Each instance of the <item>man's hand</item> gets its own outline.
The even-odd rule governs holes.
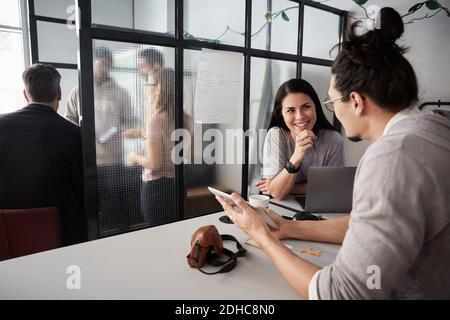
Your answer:
[[[217,196],[216,198],[222,206],[227,214],[237,227],[241,229],[251,237],[257,242],[259,243],[259,240],[266,235],[270,234],[270,229],[260,216],[258,212],[245,201],[241,196],[236,193],[231,194],[233,200],[242,212],[239,212],[237,208],[233,206],[222,198]]]
[[[271,209],[267,208],[263,209],[270,218],[279,226],[279,230],[271,230],[274,235],[279,239],[284,239],[289,238],[289,226],[292,222],[291,220],[287,220],[281,216]]]
[[[216,197],[216,198],[222,206],[234,224],[241,229],[257,242],[259,243],[264,236],[271,233],[279,239],[289,238],[289,227],[292,221],[284,219],[273,210],[266,208],[263,209],[268,216],[280,227],[277,231],[271,228],[264,222],[259,213],[246,202],[240,195],[233,193],[232,198],[242,212],[240,212],[234,207],[220,197]]]

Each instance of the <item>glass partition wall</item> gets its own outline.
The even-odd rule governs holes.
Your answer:
[[[94,239],[220,211],[221,207],[207,190],[207,186],[212,185],[226,192],[236,191],[244,196],[254,192],[253,184],[260,174],[260,153],[271,112],[276,91],[281,83],[291,78],[303,76],[320,90],[327,88],[327,75],[333,59],[325,55],[340,40],[347,13],[313,1],[261,0],[113,0],[77,0],[76,7],[80,10],[74,15],[80,17],[78,28],[80,87],[80,121],[83,137],[86,207],[89,224],[89,238]],[[203,49],[241,54],[243,69],[239,75],[242,85],[240,101],[235,118],[227,123],[201,123],[196,112],[196,90],[198,78],[198,67]],[[315,32],[317,21],[309,22],[305,14],[312,10],[315,15],[326,14],[333,18],[323,22],[323,37],[313,39],[306,34]],[[237,153],[232,162],[206,160],[208,154],[216,159],[229,153]],[[191,148],[176,149],[181,142],[187,143]],[[171,134],[177,129],[184,129],[185,135]],[[62,63],[72,63],[72,58],[68,54]],[[178,154],[184,161],[174,160]],[[59,50],[70,50],[66,45]],[[228,132],[238,133],[228,136]]]

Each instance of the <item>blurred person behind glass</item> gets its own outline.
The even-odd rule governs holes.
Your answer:
[[[135,153],[130,155],[129,160],[132,164],[143,166],[142,179],[143,182],[141,192],[141,207],[147,224],[152,226],[175,221],[177,218],[175,207],[175,165],[171,159],[171,151],[175,144],[171,140],[171,135],[175,128],[175,74],[173,70],[168,68],[164,68],[154,77],[154,81],[149,88],[149,93],[152,103],[152,112],[148,112],[148,116],[145,121],[145,128],[141,133],[141,137],[145,139],[145,155],[139,155]]]
[[[147,48],[138,52],[138,61],[137,70],[139,75],[144,79],[145,85],[145,93],[143,99],[143,114],[144,122],[149,116],[148,114],[153,112],[154,103],[151,92],[152,92],[152,87],[155,83],[155,78],[164,67],[165,61],[163,54],[159,51],[153,48]],[[145,126],[140,127],[127,130],[123,133],[123,137],[130,139],[137,138],[141,138],[145,136]]]
[[[93,51],[94,98],[96,146],[97,180],[98,184],[100,217],[112,222],[111,228],[121,228],[125,219],[123,199],[127,199],[124,181],[125,171],[123,157],[123,141],[121,134],[124,129],[129,128],[132,123],[132,113],[131,102],[128,92],[117,84],[110,74],[113,64],[112,52],[106,47],[95,47]],[[82,111],[80,107],[80,99],[79,88],[77,85],[72,91],[68,99],[66,117],[75,124],[81,125],[82,119]]]

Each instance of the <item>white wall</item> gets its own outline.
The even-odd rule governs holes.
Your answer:
[[[418,77],[420,91],[419,96],[421,101],[435,101],[440,98],[443,101],[450,101],[450,89],[449,85],[450,79],[450,18],[444,15],[440,15],[434,17],[429,20],[419,21],[406,27],[406,33],[404,39],[405,44],[410,47],[410,52],[406,55],[414,67]]]
[[[405,45],[411,49],[406,55],[416,71],[420,87],[420,99],[423,101],[428,101],[440,99],[450,101],[450,89],[448,85],[450,78],[450,35],[449,31],[450,25],[450,18],[446,16],[444,12],[440,12],[436,16],[405,25],[405,33],[398,43]],[[380,0],[371,0],[366,5],[390,6],[397,10],[401,15],[407,13],[409,8],[417,2],[416,0],[392,0],[388,2]],[[358,17],[364,17],[363,11],[350,0],[330,0],[325,4],[349,11],[349,16]],[[415,16],[418,17],[423,16],[427,11],[424,6]],[[406,17],[403,21],[407,21]]]

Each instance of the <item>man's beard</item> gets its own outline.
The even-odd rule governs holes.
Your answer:
[[[358,142],[362,141],[362,138],[359,136],[351,136],[353,137],[348,137],[349,140],[353,142]]]

